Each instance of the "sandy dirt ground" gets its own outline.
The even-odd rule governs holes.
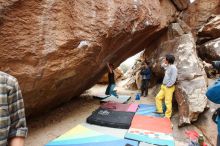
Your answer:
[[[87,91],[80,97],[76,98],[61,106],[51,111],[46,113],[42,113],[42,115],[34,118],[28,119],[29,134],[25,142],[26,146],[43,146],[52,140],[58,137],[67,131],[79,124],[86,123],[86,118],[96,109],[100,106],[99,100],[93,98],[91,95],[99,93],[104,93],[106,86],[104,85],[95,85],[94,87]],[[187,146],[188,140],[184,133],[187,130],[195,130],[201,132],[193,125],[182,128],[178,128],[177,123],[178,125],[178,114],[174,112],[174,116],[172,118],[173,127],[174,135],[176,146]],[[125,94],[133,96],[132,97],[129,103],[154,103],[154,97],[157,92],[159,88],[154,88],[149,91],[149,97],[141,97],[141,100],[137,101],[135,99],[135,95],[140,91],[133,91],[127,90],[121,87],[121,83],[117,86],[117,90],[119,94]],[[117,129],[116,133],[121,130]]]

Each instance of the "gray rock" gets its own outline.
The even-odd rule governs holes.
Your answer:
[[[176,6],[178,10],[183,10],[187,8],[189,4],[189,0],[172,0],[172,1]]]
[[[207,23],[203,26],[202,27],[199,31],[198,34],[200,36],[210,37],[214,39],[220,37],[220,15],[215,15],[217,16],[212,16],[208,22],[209,23]]]
[[[220,38],[218,38],[207,42],[202,45],[197,47],[198,53],[201,58],[207,62],[209,62],[210,64],[211,61],[218,60],[220,59]]]
[[[207,87],[205,72],[203,68],[200,64],[200,62],[197,56],[195,48],[195,42],[193,38],[192,34],[185,34],[180,37],[176,40],[175,51],[176,60],[178,71],[178,83],[177,85],[179,89],[181,89],[183,95],[185,95],[180,97],[182,98],[178,100],[177,101],[180,107],[183,102],[185,102],[189,105],[184,107],[189,109],[187,109],[182,110],[190,111],[187,113],[190,115],[184,115],[184,117],[180,111],[180,119],[179,126],[190,121],[194,121],[197,120],[199,113],[202,113],[207,105],[207,99],[205,95],[207,89],[206,85]],[[176,93],[176,98],[179,98],[177,95]]]

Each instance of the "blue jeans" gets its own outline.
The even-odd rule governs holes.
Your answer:
[[[118,96],[116,92],[115,93],[114,89],[116,85],[114,84],[109,84],[106,90],[105,94],[108,95]]]

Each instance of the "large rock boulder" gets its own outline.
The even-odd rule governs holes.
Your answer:
[[[146,49],[145,53],[146,59],[151,61],[154,64],[152,69],[155,75],[159,78],[163,77],[163,71],[161,67],[161,62],[166,53],[170,53],[174,54],[176,58],[176,63],[178,70],[178,77],[175,94],[175,97],[177,101],[179,109],[179,126],[190,123],[192,121],[197,120],[199,113],[203,112],[207,105],[207,99],[205,95],[207,88],[206,77],[204,69],[199,60],[197,56],[196,50],[195,41],[191,33],[183,33],[182,27],[177,23],[173,23],[175,24],[171,24],[167,31],[157,40],[151,48]],[[148,52],[152,49],[152,53]]]
[[[216,78],[216,76],[218,72],[218,70],[214,68],[213,68],[212,64],[208,63],[204,61],[202,62],[206,73],[208,78]]]
[[[218,60],[220,60],[220,15],[212,15],[208,20],[208,22],[203,25],[199,30],[198,33],[197,46],[197,50],[199,57],[205,61],[205,62],[210,63],[213,61]],[[205,65],[206,72],[209,78],[210,77],[214,77],[217,72],[216,70],[211,67],[206,66],[208,64],[203,64]]]
[[[211,61],[220,60],[220,38],[216,38],[218,39],[211,40],[199,46],[197,46],[198,54],[200,57],[201,58],[207,62],[211,63]]]
[[[6,9],[9,7],[14,5],[15,3],[19,1],[20,0],[1,0],[0,3],[0,11],[1,13]]]
[[[137,59],[132,67],[126,72],[125,77],[127,80],[125,86],[125,88],[132,90],[137,90],[141,88],[141,79],[142,81],[141,77],[140,72],[142,64],[144,60],[143,59],[143,54],[142,56],[141,54],[140,59]]]
[[[181,15],[181,19],[187,23],[187,25],[191,27],[193,31],[193,34],[196,35],[198,31],[207,21],[210,16],[214,14],[220,14],[220,4],[219,0],[195,0],[193,3],[188,6],[187,10],[182,13]]]
[[[209,37],[213,39],[220,37],[220,15],[215,15],[217,16],[212,16],[209,21],[210,22],[206,23],[202,28],[201,27],[198,33],[199,36],[201,37],[205,36],[203,37]]]
[[[190,3],[190,1],[188,0],[172,0],[172,1],[176,6],[178,10],[183,10],[187,9],[187,8]]]
[[[151,43],[151,40],[157,37],[160,33],[169,23],[173,21],[176,15],[176,8],[170,1],[150,0],[125,0],[117,1],[113,0],[103,1],[79,0],[80,1],[64,0],[43,0],[39,1],[33,0],[3,0],[0,4],[1,13],[0,16],[0,62],[1,70],[13,75],[18,78],[24,96],[26,111],[27,115],[38,112],[47,110],[53,107],[69,100],[75,96],[79,95],[84,91],[96,83],[107,70],[105,66],[106,62],[111,62],[117,65],[130,56],[144,49],[146,42]]]

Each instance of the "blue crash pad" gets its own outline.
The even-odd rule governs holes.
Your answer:
[[[220,104],[220,79],[218,79],[214,84],[209,87],[206,93],[206,95],[210,101],[211,101],[217,104]]]
[[[152,104],[139,104],[138,109],[136,113],[138,115],[143,115],[157,117],[162,117],[158,114],[154,112],[156,111],[156,106]]]
[[[61,136],[45,145],[46,146],[123,146],[127,145],[132,146],[138,146],[138,142],[136,141],[129,140],[115,137],[113,136],[100,133],[85,127],[86,126],[79,125],[62,135]]]

